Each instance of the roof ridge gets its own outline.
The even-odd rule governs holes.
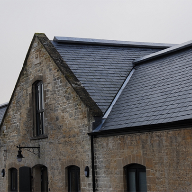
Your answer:
[[[101,45],[116,46],[120,46],[127,47],[125,46],[138,47],[143,47],[160,48],[167,48],[175,45],[177,44],[173,44],[157,43],[140,42],[128,41],[122,41],[112,40],[98,39],[84,38],[68,37],[54,36],[53,42],[54,41],[59,43],[63,43],[80,44],[84,44]]]
[[[153,59],[164,55],[169,54],[173,52],[181,50],[188,47],[192,46],[192,40],[181,44],[173,46],[174,47],[170,47],[166,49],[153,53],[142,57],[134,60],[133,63],[135,65],[139,64],[139,63]]]

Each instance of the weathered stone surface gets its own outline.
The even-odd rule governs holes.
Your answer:
[[[19,167],[26,166],[33,168],[33,174],[39,172],[39,165],[43,165],[47,167],[48,171],[49,189],[54,192],[68,191],[67,172],[67,166],[74,165],[80,167],[80,176],[81,192],[92,192],[91,159],[91,144],[90,137],[86,134],[91,131],[91,126],[94,119],[89,109],[79,97],[58,67],[44,48],[41,42],[36,38],[33,43],[24,66],[21,73],[0,131],[0,168],[5,170],[5,177],[0,177],[0,192],[8,192],[8,170],[13,167],[19,171]],[[179,130],[155,131],[148,133],[142,133],[94,138],[95,156],[96,190],[102,192],[122,192],[126,190],[125,174],[123,168],[125,166],[132,163],[137,163],[146,166],[147,182],[148,191],[154,192],[175,191],[181,192],[182,191],[188,192],[192,191],[192,151],[191,147],[192,143],[192,132],[191,128],[185,129],[180,128]],[[34,126],[33,113],[33,101],[32,84],[38,80],[42,80],[44,85],[45,119],[45,134],[43,138],[34,138],[33,133]],[[24,146],[40,146],[40,159],[35,155],[23,149],[24,160],[19,164],[16,159],[18,149],[15,147],[19,145]],[[90,175],[87,179],[84,174],[85,165],[90,167]],[[39,181],[37,177],[33,179],[33,183],[38,183]],[[36,186],[32,191],[38,191]]]
[[[109,192],[126,191],[126,183],[123,168],[125,166],[132,163],[137,163],[146,166],[147,184],[148,191],[154,192],[174,191],[192,191],[192,165],[191,167],[192,157],[191,158],[192,151],[191,147],[192,143],[192,128],[184,129],[163,131],[146,133],[142,133],[119,136],[114,136],[95,138],[94,144],[95,146],[95,160],[97,188],[98,191],[105,191]]]
[[[65,176],[67,171],[66,167],[70,165],[75,165],[80,167],[81,191],[92,191],[92,177],[86,178],[84,175],[84,170],[85,166],[89,166],[91,170],[91,159],[90,138],[87,134],[90,130],[90,121],[92,121],[91,116],[88,109],[81,100],[77,94],[48,54],[47,52],[37,38],[33,41],[33,44],[27,60],[21,73],[6,116],[3,123],[1,131],[0,154],[0,167],[6,169],[6,175],[4,178],[0,177],[0,191],[3,192],[8,191],[8,169],[12,167],[18,168],[24,166],[33,167],[38,164],[45,165],[48,169],[48,174],[49,186],[50,191],[67,191],[67,182]],[[45,134],[48,138],[40,139],[33,139],[33,102],[32,85],[37,80],[42,80],[44,85],[45,122]],[[24,146],[36,146],[40,145],[40,159],[35,155],[23,149],[22,151],[24,158],[21,163],[18,163],[16,158],[18,149],[15,147],[19,145]]]

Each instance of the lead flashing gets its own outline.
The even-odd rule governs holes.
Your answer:
[[[141,47],[158,48],[168,48],[175,45],[176,44],[172,44],[156,43],[151,43],[141,42],[123,41],[109,40],[99,39],[81,38],[67,37],[63,37],[55,36],[53,40],[54,41],[60,43],[80,44],[98,45],[116,46],[127,47]]]
[[[159,51],[155,53],[153,53],[149,55],[139,58],[133,61],[133,64],[136,65],[142,62],[150,60],[164,55],[169,54],[173,52],[181,50],[189,47],[192,46],[192,41],[187,41],[189,42],[186,42],[182,44],[176,45],[172,47],[168,48],[164,50]]]
[[[122,92],[128,83],[131,77],[135,70],[136,69],[132,69],[132,70],[127,77],[120,89],[116,95],[110,106],[106,112],[105,113],[103,117],[105,120],[107,118],[111,111],[113,107],[117,101]]]

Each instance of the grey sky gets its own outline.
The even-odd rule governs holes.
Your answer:
[[[37,32],[44,32],[50,40],[55,36],[77,37],[107,39],[144,42],[169,43],[181,43],[192,40],[192,13],[191,9],[192,5],[192,0],[117,0],[0,0],[0,24],[1,28],[0,33],[1,40],[0,47],[0,104],[9,101],[27,52],[34,33]]]

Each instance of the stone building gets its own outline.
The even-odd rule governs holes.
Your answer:
[[[94,191],[107,192],[140,191],[192,191],[192,128],[192,41],[179,45],[115,41],[58,37],[51,41],[43,34],[35,34],[33,38],[9,103],[0,105],[0,166],[1,170],[0,187],[1,192],[15,191],[22,192],[34,191],[71,192],[90,192]]]

